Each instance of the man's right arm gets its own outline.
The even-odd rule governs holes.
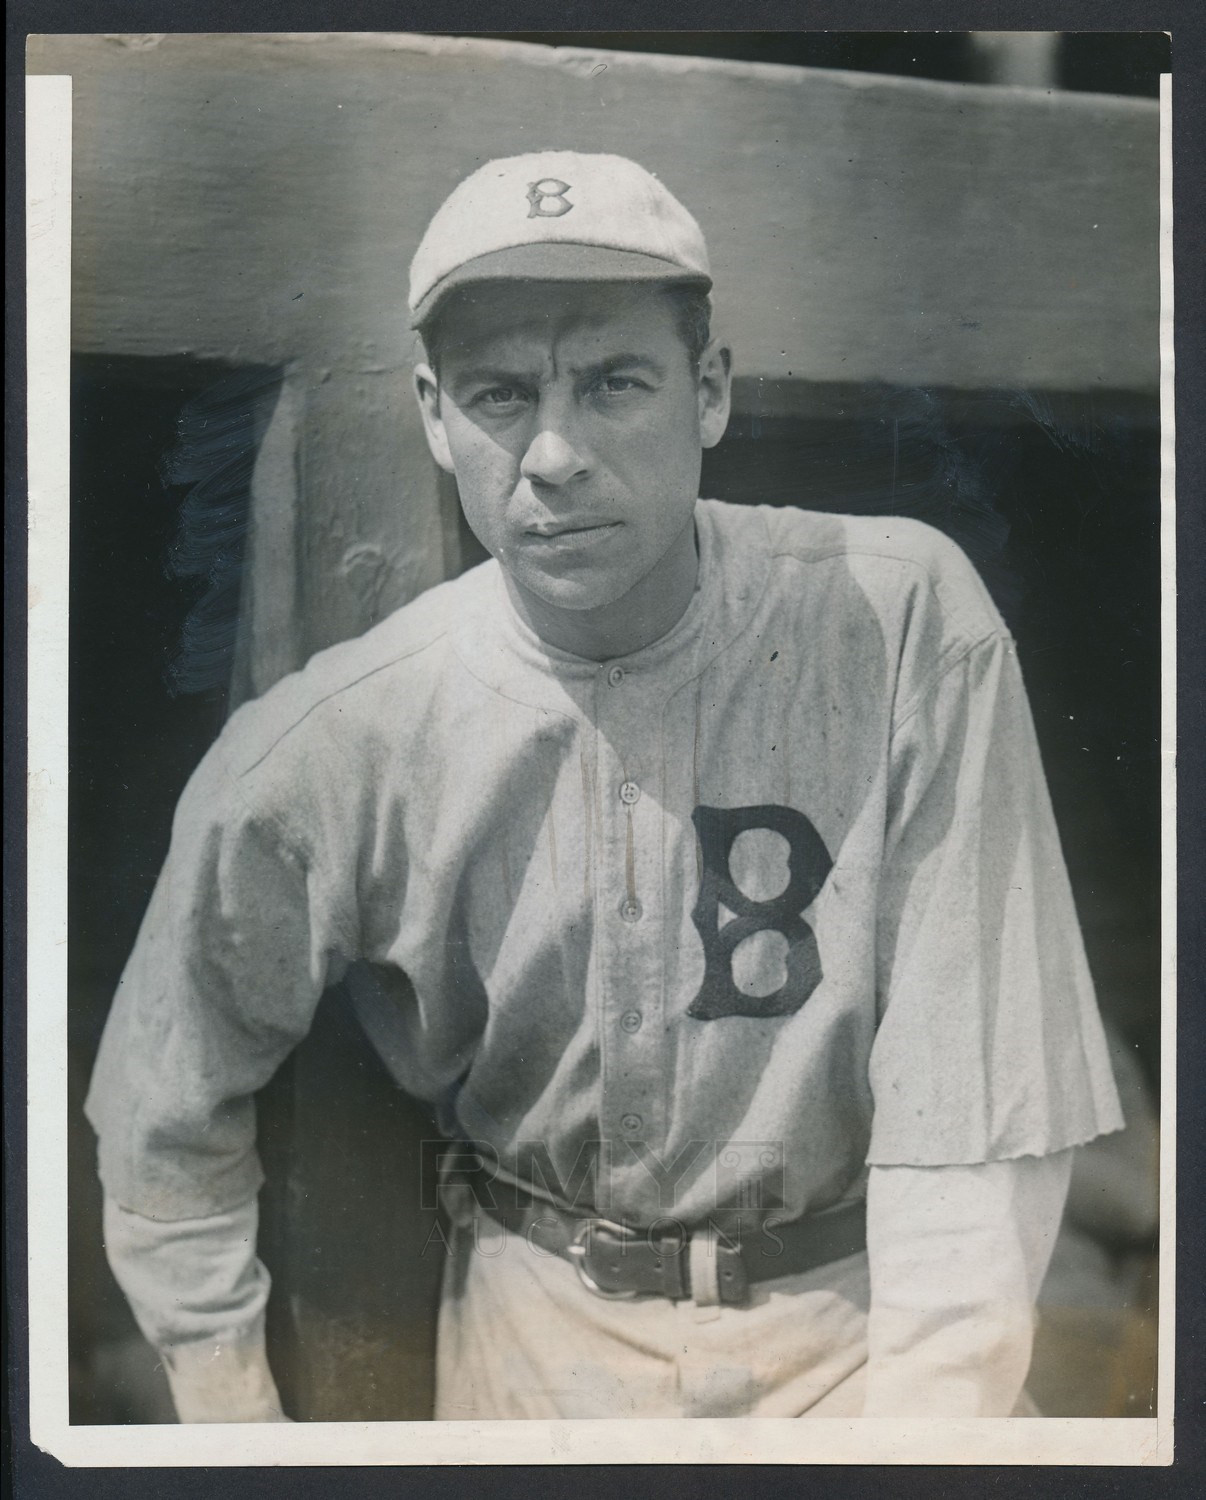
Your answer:
[[[351,943],[339,918],[344,862],[307,811],[295,768],[248,777],[237,769],[251,757],[224,737],[197,770],[178,807],[169,852],[108,1018],[85,1108],[99,1138],[99,1168],[106,1195],[106,1237],[110,1262],[146,1336],[161,1351],[182,1421],[280,1420],[280,1403],[263,1352],[263,1317],[270,1278],[256,1256],[256,1195],[264,1179],[255,1147],[255,1097],[308,1029],[323,988],[342,976]],[[289,836],[280,810],[287,794],[300,803],[302,836]]]
[[[256,1199],[223,1213],[194,1219],[157,1221],[132,1212],[106,1197],[104,1213],[105,1244],[109,1262],[144,1335],[161,1355],[178,1417],[185,1423],[287,1421],[266,1356],[264,1322],[271,1278],[256,1254],[258,1212]]]

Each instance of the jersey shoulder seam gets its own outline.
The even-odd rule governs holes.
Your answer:
[[[856,543],[852,545],[835,545],[821,549],[805,547],[797,548],[775,546],[772,551],[773,559],[783,558],[803,564],[828,561],[837,558],[853,556],[869,557],[912,566],[930,580],[937,579],[934,570],[924,561],[903,551],[895,551]]]
[[[327,703],[358,686],[372,677],[436,646],[449,634],[453,627],[449,624],[442,626],[437,633],[409,649],[403,650],[383,661],[367,668],[349,680],[340,684],[306,704],[259,754],[236,773],[240,779],[251,774],[275,751],[277,747],[313,713]]]
[[[563,708],[553,708],[535,703],[505,689],[483,677],[465,657],[453,642],[451,649],[463,671],[484,691],[498,698],[522,708],[552,715],[572,723],[580,722],[578,716]]]
[[[779,545],[774,548],[773,556],[804,564],[851,556],[871,557],[910,566],[920,572],[932,586],[934,597],[942,613],[960,633],[961,639],[952,642],[940,656],[933,672],[915,692],[895,720],[891,732],[892,738],[917,713],[926,699],[944,678],[969,656],[989,642],[1012,642],[1012,636],[1003,622],[975,631],[969,630],[961,617],[948,608],[939,589],[940,575],[924,560],[900,550],[855,544],[835,545],[821,549],[795,548]],[[968,559],[968,568],[975,569]]]
[[[973,641],[961,643],[960,647],[947,654],[929,678],[919,687],[893,724],[891,731],[891,739],[919,712],[922,705],[947,676],[979,649],[989,644],[1012,643],[1012,638],[1006,629],[994,627]]]
[[[961,634],[968,649],[972,649],[984,639],[994,634],[1009,634],[999,624],[978,631],[967,627],[961,611],[957,612],[950,609],[945,599],[942,575],[924,560],[903,552],[857,544],[851,545],[837,545],[823,549],[798,551],[790,548],[777,547],[772,556],[803,564],[824,562],[851,556],[868,557],[912,567],[931,584],[934,598],[942,614]],[[971,562],[960,550],[959,554],[983,588],[983,583]]]

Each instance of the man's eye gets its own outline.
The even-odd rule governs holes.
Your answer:
[[[600,380],[598,388],[605,394],[621,394],[639,388],[639,382],[631,378],[613,375],[604,377]]]
[[[476,399],[478,404],[495,407],[505,407],[513,405],[523,397],[518,388],[502,386],[486,390],[480,393]]]

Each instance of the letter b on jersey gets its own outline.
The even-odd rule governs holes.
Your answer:
[[[801,915],[819,893],[833,865],[828,850],[810,820],[799,811],[782,805],[767,804],[733,809],[698,806],[692,815],[703,854],[703,876],[692,918],[703,944],[706,968],[702,985],[686,1014],[701,1021],[733,1016],[766,1018],[792,1014],[802,1006],[822,980],[822,970],[816,937]],[[746,895],[732,878],[730,859],[734,842],[741,833],[756,829],[769,829],[788,842],[788,880],[784,889],[772,899],[755,900]],[[786,978],[780,988],[767,995],[751,995],[738,988],[733,975],[733,956],[741,943],[761,932],[779,933],[786,941]],[[720,918],[722,906],[734,915],[722,924]]]

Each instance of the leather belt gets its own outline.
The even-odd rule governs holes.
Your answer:
[[[743,1212],[723,1214],[692,1230],[667,1216],[647,1228],[627,1226],[602,1217],[570,1212],[495,1178],[487,1187],[480,1173],[458,1172],[451,1179],[466,1182],[483,1211],[509,1232],[523,1235],[536,1252],[560,1256],[573,1264],[583,1285],[597,1296],[617,1300],[649,1295],[734,1305],[744,1305],[753,1283],[803,1273],[861,1252],[866,1248],[866,1207],[864,1199],[847,1201],[792,1222],[768,1223],[766,1215]],[[514,1204],[500,1207],[489,1190],[504,1188]],[[697,1281],[706,1275],[712,1287],[692,1286],[694,1267]]]

